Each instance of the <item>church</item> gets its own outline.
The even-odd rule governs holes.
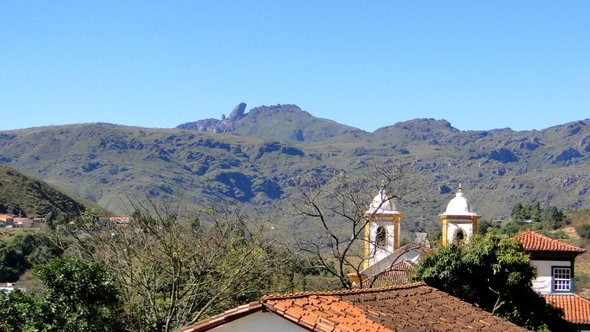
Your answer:
[[[525,329],[439,290],[429,286],[422,282],[408,284],[407,277],[415,268],[421,258],[433,251],[424,236],[411,243],[400,247],[400,226],[403,215],[382,188],[373,199],[365,213],[364,252],[363,271],[349,276],[357,288],[349,290],[322,292],[307,292],[282,295],[268,295],[255,302],[249,303],[180,329],[184,332],[215,331],[420,331],[446,330],[521,331]],[[521,242],[538,274],[532,287],[543,296],[547,302],[564,310],[565,318],[577,330],[581,331],[590,329],[590,300],[575,294],[573,285],[575,257],[586,250],[531,232],[525,232],[513,238]],[[441,245],[446,246],[455,242],[469,243],[478,231],[478,221],[481,217],[472,208],[460,185],[443,213],[439,214],[442,234]]]
[[[401,248],[399,244],[401,219],[404,215],[397,210],[393,201],[388,198],[384,190],[380,190],[365,213],[366,222],[365,243],[365,268],[357,274],[350,274],[351,281],[360,287],[370,287],[395,284],[403,284],[407,282],[407,278],[414,270],[422,255],[427,254],[430,250],[421,243],[413,243]],[[579,330],[590,330],[590,301],[574,293],[574,259],[587,250],[542,235],[532,231],[525,231],[512,238],[522,243],[525,251],[529,256],[537,274],[532,286],[534,290],[541,294],[547,302],[564,310],[564,318]],[[478,220],[482,217],[474,211],[463,192],[460,184],[455,196],[449,202],[444,213],[439,214],[441,226],[441,245],[446,246],[455,242],[468,243],[478,231]]]

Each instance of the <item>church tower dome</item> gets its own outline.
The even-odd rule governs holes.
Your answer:
[[[471,207],[467,199],[466,199],[461,191],[457,191],[456,196],[448,203],[445,214],[454,215],[469,215],[473,214]]]
[[[448,204],[445,212],[439,215],[442,223],[442,245],[444,246],[457,241],[468,242],[472,236],[478,232],[477,221],[482,217],[474,212],[469,202],[463,193],[461,184],[459,184],[459,188],[455,196]]]

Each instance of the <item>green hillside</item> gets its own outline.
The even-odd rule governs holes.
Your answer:
[[[460,131],[444,120],[420,119],[390,125],[369,133],[324,119],[319,119],[293,105],[256,108],[245,114],[243,107],[222,120],[207,119],[188,129],[153,129],[121,126],[101,123],[31,128],[0,133],[0,161],[117,213],[128,213],[128,200],[149,198],[155,201],[179,204],[186,207],[221,205],[265,213],[276,211],[275,206],[287,206],[302,177],[314,179],[328,189],[335,176],[369,171],[373,165],[400,165],[406,170],[403,183],[398,188],[403,197],[396,203],[409,227],[418,227],[419,222],[436,228],[439,214],[453,196],[459,182],[463,183],[464,192],[484,219],[501,219],[507,217],[515,202],[539,202],[544,206],[581,209],[590,207],[590,120],[579,121],[536,131],[515,131],[508,129],[485,131]],[[380,179],[374,179],[368,185],[376,187]],[[302,134],[293,136],[293,132],[299,130]]]
[[[50,212],[56,213],[63,212],[73,216],[78,215],[86,209],[84,205],[55,188],[41,181],[32,178],[4,165],[0,165],[0,213],[6,213],[31,217],[36,215],[40,215],[44,216]]]

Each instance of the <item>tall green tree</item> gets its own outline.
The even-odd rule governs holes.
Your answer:
[[[538,329],[549,328],[556,331],[564,331],[568,329],[567,323],[562,317],[563,313],[558,309],[546,303],[542,297],[532,289],[532,281],[535,276],[535,271],[519,242],[493,233],[489,233],[484,237],[475,237],[468,245],[452,244],[438,250],[433,254],[424,258],[420,263],[412,280],[423,281],[427,284],[473,304],[487,311],[530,329]]]
[[[0,294],[0,317],[6,318],[0,321],[0,331],[86,331],[90,332],[99,331],[120,331],[124,329],[122,310],[119,292],[115,285],[114,277],[105,264],[99,261],[88,261],[67,257],[54,258],[50,263],[36,267],[34,273],[44,284],[48,289],[38,293],[26,293],[18,290],[5,294]]]

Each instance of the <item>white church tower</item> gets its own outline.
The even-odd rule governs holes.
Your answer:
[[[445,213],[439,214],[442,224],[442,246],[446,246],[451,243],[459,241],[467,243],[473,235],[478,233],[477,221],[482,217],[473,211],[468,201],[464,196],[462,191],[461,184],[460,185],[455,197],[448,203]]]
[[[367,221],[365,228],[365,250],[364,254],[365,258],[364,267],[366,268],[374,264],[389,255],[400,247],[400,221],[403,216],[396,208],[393,202],[387,195],[383,188],[374,198],[369,208],[364,214]]]

